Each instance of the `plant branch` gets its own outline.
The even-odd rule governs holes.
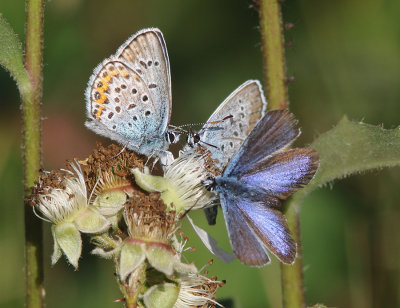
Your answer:
[[[264,76],[266,84],[266,88],[268,101],[268,109],[283,109],[288,108],[288,99],[286,83],[286,69],[284,51],[284,40],[282,26],[281,14],[279,1],[275,0],[261,0],[260,3],[259,13],[263,55],[264,69]]]
[[[19,87],[22,100],[23,127],[24,177],[25,197],[30,193],[29,189],[38,178],[41,164],[41,147],[40,106],[42,98],[42,53],[44,4],[43,0],[26,0],[26,36],[25,59],[25,69],[28,75],[31,87]],[[31,308],[44,307],[44,297],[43,272],[42,225],[41,221],[35,217],[29,204],[25,204],[25,252],[26,264],[25,268],[26,276],[26,307]]]

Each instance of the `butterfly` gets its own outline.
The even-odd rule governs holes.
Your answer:
[[[287,198],[298,189],[306,185],[313,177],[319,165],[318,155],[316,151],[310,148],[301,148],[286,150],[300,134],[300,130],[295,128],[297,122],[292,114],[285,110],[274,110],[267,113],[256,125],[226,167],[221,175],[203,181],[203,185],[209,190],[214,191],[219,197],[232,247],[235,254],[242,263],[254,266],[261,266],[267,264],[270,260],[265,247],[284,263],[290,264],[294,262],[296,254],[296,243],[291,237],[286,220],[281,211],[281,201]]]
[[[215,160],[215,165],[222,171],[233,156],[238,150],[246,138],[257,123],[263,116],[267,105],[259,80],[248,80],[231,93],[220,105],[210,117],[200,131],[196,134],[188,134],[188,141],[189,147],[193,147],[195,143],[200,143],[210,151],[213,159]],[[215,224],[218,209],[218,205],[214,205],[204,209],[207,220],[210,225]],[[221,120],[229,117],[229,119],[222,121]],[[218,121],[217,125],[213,124]]]
[[[97,133],[113,140],[140,154],[150,157],[163,157],[168,154],[167,150],[170,143],[177,141],[177,136],[172,132],[167,132],[171,114],[171,88],[170,65],[166,45],[161,30],[154,28],[141,30],[128,39],[118,50],[115,54],[106,59],[96,67],[89,81],[85,95],[88,119],[85,124],[88,128]]]

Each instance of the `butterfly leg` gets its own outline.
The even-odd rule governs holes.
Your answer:
[[[112,157],[112,158],[116,158],[117,157],[124,152],[128,144],[129,143],[125,144],[124,146],[117,154]]]

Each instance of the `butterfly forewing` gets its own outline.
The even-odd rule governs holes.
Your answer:
[[[238,178],[245,183],[252,186],[256,186],[264,188],[268,193],[270,195],[280,199],[285,199],[300,188],[306,185],[313,177],[318,167],[318,155],[316,151],[310,148],[298,148],[273,155],[266,160],[260,161],[247,170],[243,170],[243,173],[238,174]]]
[[[300,133],[300,130],[295,128],[297,121],[292,114],[285,110],[274,110],[268,112],[257,124],[251,132],[239,150],[232,159],[231,164],[224,170],[224,175],[236,175],[246,170],[259,161],[265,159],[274,153],[285,148],[293,142],[297,138]]]
[[[159,108],[157,111],[162,118],[162,122],[160,125],[160,131],[163,132],[166,130],[169,123],[171,110],[171,92],[170,69],[169,60],[165,42],[162,33],[157,29],[145,29],[136,34],[120,47],[116,54],[116,58],[122,60],[141,76],[144,83],[147,87],[156,104]]]
[[[242,214],[240,209],[237,204],[238,200],[224,193],[221,197],[221,204],[224,214],[229,236],[234,253],[242,263],[254,266],[261,266],[269,263],[270,260],[265,248],[254,232],[250,227]]]
[[[217,160],[216,164],[219,168],[223,169],[240,147],[250,132],[265,113],[266,103],[260,84],[257,80],[249,80],[236,89],[231,95],[224,100],[208,120],[199,133],[201,141],[214,145],[216,147],[208,147],[208,150],[212,153],[212,157]],[[213,122],[221,120],[230,115],[233,116],[221,123],[213,124]]]

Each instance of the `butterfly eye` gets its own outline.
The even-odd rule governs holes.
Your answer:
[[[200,138],[199,134],[194,134],[193,137],[193,141],[195,144],[200,142]]]

